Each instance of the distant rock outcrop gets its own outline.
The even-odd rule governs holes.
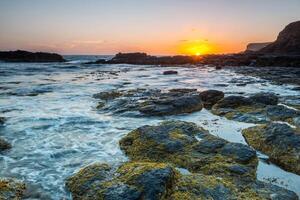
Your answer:
[[[249,53],[256,52],[267,46],[268,45],[272,43],[270,42],[267,42],[263,43],[249,43],[247,46],[245,53]]]
[[[18,50],[16,51],[0,51],[0,60],[8,62],[64,62],[65,60],[61,55],[53,53],[37,52],[35,53],[26,51]]]
[[[300,55],[300,21],[298,21],[292,23],[285,27],[283,31],[280,32],[278,36],[276,41],[270,44],[264,48],[259,51],[259,53],[270,54],[277,54],[284,55],[282,54],[295,55]]]

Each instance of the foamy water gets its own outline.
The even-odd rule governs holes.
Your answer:
[[[7,121],[4,127],[0,128],[0,135],[13,144],[13,149],[0,155],[0,177],[16,177],[36,186],[40,190],[48,194],[54,199],[70,199],[70,195],[65,189],[64,185],[65,179],[82,167],[95,162],[105,162],[116,166],[127,159],[119,148],[118,141],[131,130],[146,124],[156,124],[163,120],[170,119],[176,119],[194,122],[209,130],[213,134],[233,142],[245,143],[244,139],[241,134],[241,129],[255,125],[231,121],[214,115],[205,109],[191,114],[163,117],[136,118],[124,115],[118,115],[107,112],[100,112],[95,109],[97,102],[91,95],[101,91],[113,89],[154,88],[164,89],[177,88],[196,88],[200,91],[208,89],[215,89],[224,91],[226,95],[242,93],[248,94],[263,91],[274,92],[283,96],[292,96],[299,95],[299,92],[291,90],[293,86],[280,86],[255,78],[251,78],[236,74],[230,70],[220,70],[216,71],[212,68],[186,68],[172,67],[167,69],[179,71],[178,75],[165,76],[161,74],[165,69],[153,66],[109,65],[82,65],[76,56],[68,63],[37,64],[23,63],[0,63],[0,116],[6,117]],[[269,181],[295,191],[300,195],[300,176],[287,172],[272,164],[265,162],[265,156],[260,153],[261,160],[258,167],[257,175],[260,180]],[[251,84],[244,86],[237,86],[236,80],[243,80]],[[40,95],[34,96],[36,92]]]

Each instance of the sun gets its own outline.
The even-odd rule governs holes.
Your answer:
[[[179,45],[179,53],[187,55],[193,55],[198,56],[213,53],[214,49],[213,50],[213,45],[212,45],[205,41],[196,40],[192,41],[194,40],[190,41],[187,41]]]

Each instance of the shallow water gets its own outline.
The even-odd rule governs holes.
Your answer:
[[[205,109],[191,114],[165,117],[136,118],[124,115],[118,115],[96,111],[97,100],[93,99],[92,95],[101,91],[113,89],[154,88],[164,89],[175,88],[197,88],[198,90],[215,89],[224,91],[227,95],[243,93],[246,95],[261,91],[275,92],[283,96],[300,96],[299,91],[292,90],[293,86],[280,86],[255,78],[251,78],[236,74],[231,70],[215,70],[211,68],[186,68],[172,67],[167,69],[180,71],[178,75],[162,76],[163,68],[152,66],[113,65],[82,65],[79,59],[88,60],[92,57],[76,57],[69,57],[71,61],[67,63],[37,64],[21,63],[0,63],[0,115],[8,118],[5,126],[0,128],[0,135],[7,139],[14,146],[11,150],[0,155],[0,177],[16,177],[34,185],[40,190],[50,195],[52,199],[71,198],[64,186],[64,180],[80,168],[94,162],[105,162],[116,165],[127,159],[118,147],[118,141],[131,130],[146,124],[155,124],[166,119],[177,119],[194,122],[206,128],[213,134],[233,142],[245,143],[244,139],[241,134],[241,129],[255,125],[231,121],[214,115]],[[261,160],[258,167],[257,175],[260,180],[272,182],[295,191],[300,195],[300,176],[285,171],[272,164],[265,162],[265,156],[261,154]],[[245,86],[238,86],[241,81],[249,83]]]

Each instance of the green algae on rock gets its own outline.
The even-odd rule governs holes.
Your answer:
[[[287,170],[295,173],[300,175],[300,134],[294,129],[287,124],[277,123],[270,123],[266,125],[257,126],[248,128],[243,130],[242,133],[248,143],[256,149],[264,153],[269,156],[271,160],[283,168]]]
[[[200,172],[206,174],[212,174],[227,178],[246,181],[255,179],[256,175],[255,173],[258,161],[256,156],[256,152],[246,145],[235,143],[230,143],[225,140],[212,135],[202,128],[191,122],[177,121],[166,121],[156,126],[143,126],[131,132],[120,141],[120,146],[129,158],[135,161],[146,161],[171,163],[179,167],[183,167],[193,172]]]
[[[152,162],[128,162],[121,165],[117,170],[111,169],[111,173],[105,173],[107,177],[103,178],[103,168],[99,167],[103,164],[94,164],[86,167],[81,170],[71,178],[76,181],[67,182],[67,186],[71,192],[74,200],[142,200],[181,200],[185,199],[192,200],[201,200],[214,199],[219,200],[228,199],[235,199],[239,200],[248,199],[265,200],[269,199],[288,200],[297,200],[298,198],[295,193],[271,184],[256,181],[245,184],[237,184],[213,175],[206,175],[198,173],[189,174],[189,175],[182,174],[171,164]],[[91,174],[97,175],[91,180]],[[84,185],[83,189],[78,182]],[[96,174],[102,174],[99,176]]]
[[[12,179],[0,178],[0,200],[21,200],[25,192],[26,188],[25,184],[14,179]]]
[[[300,111],[283,105],[277,105],[278,101],[278,97],[272,93],[258,93],[250,96],[251,97],[235,96],[229,96],[224,98],[214,105],[212,109],[212,113],[217,115],[226,117],[228,119],[242,122],[251,123],[258,123],[263,124],[272,121],[283,121],[291,123],[297,126],[297,123],[294,123],[294,118],[300,117]]]

